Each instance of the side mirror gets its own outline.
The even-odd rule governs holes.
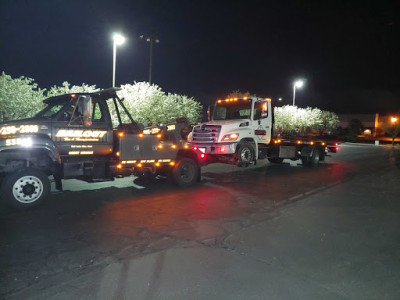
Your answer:
[[[86,95],[81,95],[79,101],[79,105],[81,106],[83,117],[83,125],[86,127],[90,127],[92,124],[92,118],[91,120],[92,113],[92,109],[93,105],[92,104],[92,100],[90,96]]]
[[[207,113],[207,117],[208,121],[212,121],[211,120],[213,113],[214,109],[214,105],[210,105],[209,107],[208,105]]]

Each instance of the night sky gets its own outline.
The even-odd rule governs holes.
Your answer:
[[[306,87],[296,92],[296,104],[301,107],[314,106],[339,112],[383,112],[400,110],[400,1],[282,1],[183,1],[167,0],[163,1],[85,0],[0,0],[0,69],[13,77],[26,76],[34,78],[41,88],[49,88],[65,81],[79,85],[83,83],[94,84],[102,88],[110,87],[112,79],[112,31],[119,31],[129,39],[117,51],[117,85],[148,80],[149,44],[138,37],[143,34],[155,34],[161,41],[153,47],[153,82],[159,85],[164,91],[192,96],[206,105],[234,90],[246,91],[264,97],[283,98],[282,104],[290,104],[292,100],[292,84],[296,78],[306,78]]]

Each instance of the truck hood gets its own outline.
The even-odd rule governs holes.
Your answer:
[[[243,123],[242,127],[248,125],[245,125],[243,124],[250,123],[250,119],[237,119],[235,120],[214,120],[204,123],[204,124],[208,125],[227,126],[234,127],[238,127]]]
[[[0,123],[0,137],[17,135],[26,134],[45,133],[49,133],[51,129],[51,121],[47,120],[32,118],[28,118],[26,119],[12,120]]]

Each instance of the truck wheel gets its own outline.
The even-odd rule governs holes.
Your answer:
[[[239,144],[239,145],[236,152],[237,152],[239,162],[238,165],[240,167],[247,167],[250,163],[254,161],[254,150],[253,146],[249,143],[241,143],[243,144]]]
[[[304,166],[308,166],[313,167],[319,164],[320,158],[320,151],[317,149],[316,148],[313,152],[311,157],[307,156],[303,156],[301,159]]]
[[[283,160],[283,158],[279,158],[273,157],[275,158],[268,158],[268,161],[272,163],[278,164],[282,164]]]
[[[181,187],[188,187],[194,184],[197,180],[199,171],[197,163],[192,159],[190,158],[182,158],[175,166],[173,170],[172,169],[172,174],[173,180],[175,184]]]
[[[11,174],[6,178],[4,180],[1,187],[1,192],[7,204],[18,209],[27,209],[38,205],[44,201],[50,191],[50,182],[47,175],[40,170],[28,168]]]

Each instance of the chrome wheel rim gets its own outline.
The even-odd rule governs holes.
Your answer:
[[[244,162],[250,162],[252,154],[251,156],[251,150],[249,148],[245,148],[241,151],[240,155],[241,161]]]
[[[40,198],[43,193],[43,183],[38,177],[34,176],[25,176],[20,178],[14,183],[12,192],[15,199],[20,202],[25,204],[28,203],[32,203],[36,201]]]

